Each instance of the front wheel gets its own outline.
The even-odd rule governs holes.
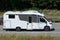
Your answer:
[[[50,27],[48,26],[47,26],[43,29],[46,31],[50,31]]]

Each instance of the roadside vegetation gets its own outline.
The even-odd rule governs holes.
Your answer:
[[[53,21],[58,21],[59,23],[60,19],[60,0],[3,0],[5,1],[1,0],[0,1],[0,16],[2,16],[4,12],[9,11],[19,11],[32,9],[38,10],[46,15],[47,18]],[[40,11],[40,9],[41,9],[41,10]],[[1,11],[2,11],[2,12],[1,13]]]
[[[48,17],[46,18],[54,22],[60,22],[60,10],[56,10],[44,9],[45,10],[39,9],[41,10],[37,10],[40,12],[44,14],[46,15],[44,16]],[[0,12],[0,16],[3,16],[4,12]]]
[[[45,10],[38,10],[43,13],[44,13],[47,18],[54,22],[60,22],[60,10],[55,10],[57,9],[53,10],[43,9]]]
[[[3,13],[5,12],[0,12],[0,16],[3,16]]]
[[[30,36],[24,35],[26,36],[16,35],[0,35],[0,40],[60,40],[60,37],[58,36]]]

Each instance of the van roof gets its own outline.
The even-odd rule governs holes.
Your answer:
[[[37,15],[44,16],[44,14],[40,13],[37,11],[22,11],[24,12],[16,11],[8,11],[4,13],[7,14],[26,14],[33,15],[31,14]]]

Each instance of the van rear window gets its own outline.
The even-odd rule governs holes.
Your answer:
[[[15,18],[15,15],[9,15],[9,18]]]

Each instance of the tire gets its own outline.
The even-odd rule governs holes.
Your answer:
[[[5,31],[11,31],[9,29],[5,29]]]
[[[16,27],[16,31],[21,31],[21,28],[20,27]]]
[[[50,31],[50,27],[48,26],[47,26],[43,29],[46,31]]]

